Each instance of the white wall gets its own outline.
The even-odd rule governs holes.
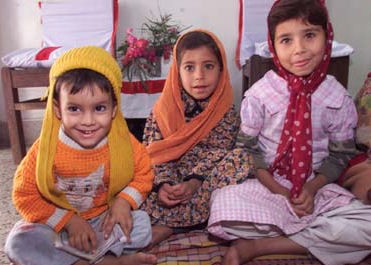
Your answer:
[[[238,36],[238,23],[239,1],[235,0],[234,1],[196,0],[183,1],[175,0],[119,0],[121,13],[117,41],[123,41],[126,28],[131,27],[135,29],[140,29],[141,25],[145,20],[146,17],[158,17],[159,12],[172,14],[175,21],[179,21],[183,26],[191,26],[194,28],[203,28],[214,32],[221,40],[225,47],[228,58],[228,65],[230,72],[233,88],[234,86],[236,97],[236,102],[238,102],[242,85],[242,77],[234,62],[234,54]]]
[[[327,3],[333,26],[336,40],[350,44],[354,49],[354,53],[351,55],[350,60],[349,79],[348,88],[354,96],[363,84],[368,72],[371,72],[371,0],[327,0]]]
[[[119,26],[117,36],[118,43],[124,40],[126,28],[131,27],[138,30],[146,16],[157,16],[159,12],[172,14],[175,20],[186,26],[191,25],[196,28],[204,28],[214,32],[224,44],[228,58],[228,65],[232,83],[235,93],[235,101],[238,106],[241,98],[242,78],[242,72],[235,66],[234,57],[238,34],[238,24],[239,0],[189,0],[185,1],[177,0],[119,0],[120,12]],[[348,43],[355,48],[355,53],[351,56],[350,77],[349,87],[353,96],[364,81],[367,72],[371,71],[371,52],[370,48],[371,38],[371,0],[327,0],[329,10],[335,30],[335,40]],[[41,27],[39,23],[39,12],[36,0],[0,0],[0,57],[16,49],[24,48],[39,47],[41,42]],[[0,88],[0,122],[7,120],[4,111],[3,92]]]
[[[41,39],[41,30],[38,15],[38,10],[37,1],[17,0],[0,0],[0,57],[1,57],[7,53],[20,48],[25,48],[40,47]],[[0,121],[6,121],[6,116],[4,112],[4,103],[2,99],[3,97],[2,84],[0,84]],[[0,67],[4,65],[0,62]]]

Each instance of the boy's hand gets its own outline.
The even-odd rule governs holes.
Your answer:
[[[74,214],[64,227],[67,231],[69,236],[69,244],[73,247],[88,253],[94,251],[97,246],[97,242],[96,235],[90,224],[85,220],[79,216]]]
[[[291,203],[296,214],[300,217],[307,215],[312,214],[314,209],[314,195],[304,184],[302,191],[297,198],[293,198],[291,199]]]
[[[112,231],[114,226],[117,222],[121,227],[123,232],[126,237],[128,242],[131,242],[130,235],[133,226],[133,222],[131,212],[131,207],[129,203],[123,198],[117,197],[114,201],[109,210],[108,210],[103,222],[102,227],[104,233],[104,237],[107,239]]]

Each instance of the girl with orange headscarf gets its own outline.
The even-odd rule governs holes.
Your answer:
[[[150,116],[147,120],[144,132],[144,143],[147,147],[155,172],[154,188],[142,207],[149,213],[153,226],[153,245],[175,232],[195,228],[204,227],[209,215],[209,200],[211,192],[218,187],[238,182],[248,175],[244,173],[232,178],[225,176],[219,176],[216,166],[234,145],[238,130],[240,121],[232,103],[233,99],[232,89],[228,72],[225,52],[221,43],[215,35],[204,30],[194,30],[181,36],[174,47],[173,60],[162,94],[156,103]]]

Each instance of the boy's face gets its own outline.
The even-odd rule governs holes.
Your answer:
[[[116,113],[117,107],[114,103],[110,94],[102,91],[99,87],[95,86],[91,87],[85,87],[79,92],[75,94],[70,94],[70,89],[63,84],[60,91],[59,102],[54,101],[54,112],[63,125],[64,131],[68,136],[84,148],[93,148],[109,133],[113,119]]]
[[[191,50],[186,50],[182,53],[181,60],[179,67],[179,72],[183,88],[193,97],[199,100],[208,98],[213,92],[217,86],[219,81],[220,71],[220,66],[218,62],[217,58],[210,48],[206,46],[201,46]]]
[[[274,44],[277,56],[282,66],[288,71],[295,75],[304,77],[308,75],[319,65],[323,58],[325,50],[326,35],[323,29],[320,25],[314,25],[307,23],[301,19],[290,19],[277,25],[275,33]]]

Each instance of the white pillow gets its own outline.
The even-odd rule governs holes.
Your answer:
[[[34,48],[20,49],[7,54],[1,58],[4,64],[9,67],[50,67],[53,63],[59,56],[71,48],[67,47],[45,47],[43,48]]]

